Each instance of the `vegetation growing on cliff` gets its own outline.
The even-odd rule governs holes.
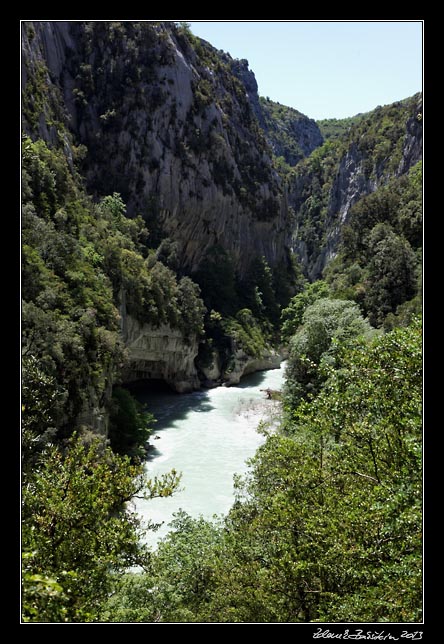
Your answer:
[[[317,120],[316,122],[320,130],[324,140],[341,138],[348,133],[349,129],[368,114],[358,114],[352,117],[348,117],[341,119],[333,118]]]
[[[71,132],[62,94],[43,61],[29,61],[23,99],[25,134],[22,140],[22,476],[23,620],[27,622],[306,622],[339,621],[414,622],[422,619],[421,592],[421,324],[422,166],[407,156],[406,132],[419,137],[419,96],[347,120],[320,122],[325,141],[306,158],[301,139],[292,136],[305,116],[265,98],[261,102],[269,132],[273,130],[279,156],[274,158],[240,79],[232,74],[236,62],[191,34],[186,24],[95,22],[73,25],[82,50],[67,50],[66,69],[72,76],[73,113],[88,148]],[[128,358],[119,326],[126,314],[155,327],[164,324],[181,331],[185,343],[200,338],[199,364],[206,365],[218,351],[226,370],[238,349],[257,359],[282,340],[289,348],[288,368],[279,430],[269,431],[244,480],[236,480],[237,499],[226,519],[214,523],[178,514],[173,530],[152,555],[140,544],[143,528],[127,503],[134,495],[165,496],[174,492],[180,479],[174,471],[161,480],[147,481],[140,463],[154,421],[121,384],[121,375]],[[272,267],[260,249],[241,261],[216,235],[200,265],[186,270],[178,242],[162,230],[162,193],[144,194],[144,173],[156,174],[166,149],[171,151],[185,178],[202,156],[214,187],[249,210],[252,222],[279,234],[284,182],[289,196],[288,221],[295,225],[293,242],[311,278],[320,277],[327,246],[338,236],[321,281],[307,282],[291,253]],[[191,101],[183,121],[167,89],[177,81],[166,73],[174,55],[173,42],[194,66]],[[167,104],[169,123],[180,129],[181,140],[164,139],[161,155],[154,155],[150,142],[155,109]],[[342,199],[344,167],[352,167],[359,189]],[[127,200],[143,193],[143,217],[127,210]],[[130,170],[114,153],[118,146],[133,163]],[[32,25],[24,26],[30,44],[38,37]],[[339,206],[347,202],[345,226],[339,216]],[[147,128],[141,136],[139,112]],[[128,572],[138,564],[142,573]]]
[[[274,153],[278,157],[282,157],[286,164],[292,166],[305,157],[324,141],[316,123],[295,109],[273,101],[268,98],[260,97],[260,103],[266,132]]]
[[[422,271],[422,162],[418,162],[408,173],[393,179],[375,192],[364,197],[351,207],[347,223],[342,230],[342,239],[337,257],[325,268],[325,278],[336,295],[355,299],[374,326],[394,323],[398,309],[406,311],[406,306],[410,307],[410,316],[421,311]]]
[[[203,307],[198,286],[187,277],[179,278],[149,251],[149,233],[140,217],[131,220],[125,216],[125,206],[119,194],[108,195],[95,204],[80,187],[79,178],[73,175],[62,152],[50,148],[41,140],[33,142],[26,136],[23,140],[22,281],[22,299],[23,377],[27,384],[24,412],[30,429],[43,435],[48,429],[36,416],[33,401],[45,395],[39,379],[27,374],[37,362],[42,378],[55,383],[57,399],[51,401],[52,426],[60,438],[83,426],[92,427],[88,415],[94,406],[104,413],[111,400],[112,385],[117,382],[126,358],[119,326],[119,307],[125,306],[126,311],[142,321],[156,326],[166,323],[181,330],[185,337],[203,333]]]
[[[327,260],[318,261],[327,253],[335,255],[340,238],[345,242],[352,229],[355,237],[359,237],[360,233],[357,217],[353,215],[353,209],[359,212],[366,203],[372,206],[380,199],[386,202],[384,218],[397,218],[396,210],[403,207],[401,194],[405,192],[407,200],[413,199],[416,204],[411,219],[411,226],[421,225],[421,179],[406,179],[405,175],[411,161],[405,151],[406,142],[409,137],[419,142],[421,134],[421,95],[415,95],[409,99],[378,108],[360,118],[340,137],[330,138],[307,158],[299,162],[288,176],[289,192],[289,201],[294,209],[297,232],[298,254],[304,257],[305,272],[313,279],[320,279]],[[400,233],[411,237],[412,231],[398,229]],[[416,237],[413,248],[418,248],[418,237]],[[403,222],[410,221],[410,215],[406,215]],[[387,196],[390,191],[394,192],[393,198]],[[413,175],[419,177],[417,168]],[[413,182],[410,187],[405,186],[409,182]],[[390,198],[393,202],[388,206]]]

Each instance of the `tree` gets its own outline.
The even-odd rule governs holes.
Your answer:
[[[214,564],[218,554],[222,552],[223,534],[220,524],[206,521],[202,518],[194,519],[182,511],[178,511],[171,524],[172,530],[160,543],[149,568],[144,574],[128,574],[123,578],[105,606],[101,617],[104,621],[119,622],[123,621],[140,622],[191,622],[200,621],[203,607],[210,602],[215,572]]]
[[[98,612],[114,586],[115,574],[135,565],[146,565],[148,553],[140,541],[142,530],[139,518],[125,505],[136,495],[142,493],[147,498],[170,495],[177,486],[179,478],[174,471],[159,480],[149,481],[145,477],[141,466],[131,465],[128,457],[117,456],[97,437],[87,445],[75,435],[68,442],[65,450],[50,445],[43,454],[37,467],[25,475],[22,496],[22,546],[24,554],[23,621],[54,621],[71,622],[92,621],[97,618]]]
[[[128,390],[121,387],[116,387],[113,392],[112,399],[112,405],[108,435],[113,451],[118,454],[130,456],[133,460],[141,459],[145,455],[147,442],[152,430],[151,428],[154,418],[131,394]]]
[[[53,437],[56,431],[57,417],[60,413],[63,400],[63,394],[55,379],[42,371],[34,355],[24,355],[22,362],[22,386],[21,390],[22,412],[22,461],[23,471],[31,470],[35,465],[38,458],[45,446]]]
[[[327,365],[334,365],[339,347],[360,335],[367,335],[371,334],[371,328],[367,321],[363,319],[358,306],[350,301],[321,298],[306,308],[302,316],[302,325],[292,338],[290,342],[289,355],[286,373],[285,395],[288,404],[296,408],[299,401],[317,393],[326,376],[323,369]],[[303,305],[303,301],[299,300],[295,302],[296,315]]]
[[[302,322],[304,313],[307,307],[312,304],[317,300],[321,298],[325,298],[329,296],[329,288],[325,281],[320,280],[306,285],[305,289],[293,297],[287,307],[282,310],[281,317],[282,324],[281,333],[283,342],[288,342],[298,329]]]
[[[118,221],[125,215],[126,211],[126,206],[120,194],[115,191],[112,195],[108,195],[102,198],[99,205],[99,209],[105,216],[109,213],[112,217]]]
[[[208,310],[213,309],[219,311],[224,315],[233,315],[238,309],[238,296],[236,292],[236,284],[234,266],[230,254],[218,245],[215,246],[208,250],[202,263],[197,272],[193,274],[193,280],[199,284],[202,292],[202,297]]]
[[[275,325],[279,322],[280,311],[278,302],[276,297],[273,272],[265,258],[266,257],[255,257],[251,262],[245,279],[241,285],[244,291],[244,297],[248,303],[248,307],[252,310],[254,316],[260,318],[265,317]]]
[[[369,241],[369,247],[372,257],[368,265],[368,277],[366,281],[366,292],[364,300],[364,305],[371,323],[375,326],[381,326],[387,313],[395,313],[397,306],[411,299],[416,294],[416,257],[409,243],[403,238],[395,234],[390,226],[384,223],[379,223],[371,231]]]
[[[180,326],[186,338],[190,338],[190,335],[201,336],[205,333],[203,324],[205,309],[203,302],[200,298],[201,292],[199,286],[188,277],[182,277],[177,285],[177,298],[178,306],[180,310],[181,320]]]

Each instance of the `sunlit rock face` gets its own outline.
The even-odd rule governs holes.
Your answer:
[[[129,217],[140,213],[147,222],[153,241],[167,236],[177,243],[180,266],[191,273],[198,269],[205,255],[215,246],[220,246],[230,253],[236,270],[242,275],[253,255],[264,256],[272,267],[285,259],[289,232],[288,210],[281,179],[273,166],[272,150],[256,117],[254,106],[258,104],[257,90],[247,82],[250,76],[244,74],[247,85],[233,73],[233,59],[204,41],[190,41],[169,23],[101,23],[33,22],[23,27],[23,85],[25,93],[34,93],[34,106],[41,98],[42,110],[34,122],[24,110],[24,130],[55,144],[59,137],[64,137],[68,156],[83,155],[82,168],[89,193],[98,196],[119,192],[127,205]],[[37,96],[38,88],[32,80],[37,78],[45,84],[44,97]]]
[[[167,325],[162,325],[156,328],[150,325],[141,323],[129,315],[126,315],[123,325],[123,337],[128,353],[128,365],[122,375],[126,383],[139,380],[163,380],[173,389],[179,393],[186,393],[200,388],[200,383],[194,361],[198,352],[198,341],[197,337],[185,338],[180,330],[174,329]]]

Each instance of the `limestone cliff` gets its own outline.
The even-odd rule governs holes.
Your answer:
[[[229,368],[224,373],[224,381],[227,386],[237,385],[243,376],[259,371],[279,368],[283,358],[276,352],[271,350],[267,352],[260,358],[253,358],[247,354],[242,349],[238,349],[234,354]]]
[[[266,137],[276,157],[282,157],[289,166],[294,166],[297,162],[306,157],[323,143],[323,137],[316,122],[295,109],[271,100],[267,97],[260,100],[260,104]]]
[[[200,367],[200,371],[205,378],[202,382],[204,387],[211,388],[220,384],[230,386],[238,384],[244,376],[257,371],[261,371],[278,368],[283,359],[283,352],[279,353],[271,349],[263,351],[260,358],[254,357],[245,352],[245,350],[239,347],[234,347],[228,364],[223,365],[219,353],[215,351],[207,365]]]
[[[200,383],[194,361],[198,351],[198,339],[194,337],[184,337],[182,332],[167,325],[162,325],[158,327],[141,323],[129,315],[122,315],[122,333],[128,353],[128,365],[122,375],[125,382],[130,382],[138,380],[162,380],[179,393],[186,393],[200,388]]]
[[[177,244],[181,268],[195,272],[208,251],[218,244],[231,254],[236,268],[241,274],[253,255],[264,256],[272,266],[282,261],[286,254],[287,211],[279,176],[273,168],[271,151],[258,124],[244,86],[232,72],[227,55],[221,56],[213,47],[169,23],[95,23],[39,22],[25,25],[23,31],[23,81],[25,97],[24,126],[26,130],[54,143],[64,137],[71,154],[84,155],[82,168],[89,192],[98,195],[120,192],[131,216],[140,212],[148,223],[154,238],[170,237]],[[48,89],[49,104],[43,97],[43,87]]]
[[[418,94],[410,99],[387,106],[377,108],[353,126],[345,136],[334,141],[329,141],[297,166],[289,184],[288,201],[295,214],[291,246],[299,258],[308,277],[313,280],[321,277],[323,268],[336,255],[343,227],[347,223],[349,210],[359,199],[375,191],[393,178],[405,173],[422,158],[422,96]]]

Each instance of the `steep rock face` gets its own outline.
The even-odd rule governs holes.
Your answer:
[[[200,388],[200,383],[195,366],[194,360],[198,352],[198,341],[196,337],[186,339],[178,329],[173,329],[167,325],[162,325],[157,328],[146,324],[142,324],[129,315],[123,315],[122,320],[122,334],[128,351],[129,363],[123,375],[125,382],[130,382],[143,379],[152,380],[163,380],[172,388],[179,393],[186,393]]]
[[[202,375],[203,386],[209,388],[213,387],[221,383],[222,377],[222,361],[220,355],[217,351],[213,351],[210,359],[206,365],[200,365],[200,371]]]
[[[316,122],[295,109],[270,100],[261,98],[260,104],[266,137],[276,157],[283,157],[286,163],[293,167],[300,160],[308,155],[323,143],[323,137]]]
[[[378,185],[378,179],[366,176],[364,169],[365,156],[353,142],[350,147],[340,161],[336,177],[330,192],[326,215],[327,227],[325,245],[312,265],[310,273],[310,277],[314,279],[322,274],[322,270],[326,265],[336,254],[341,234],[342,227],[347,220],[347,215],[351,206],[363,196],[377,189]]]
[[[262,129],[266,130],[266,124],[263,111],[260,100],[258,90],[258,86],[254,72],[250,70],[248,60],[244,59],[232,59],[226,55],[231,67],[233,73],[244,85],[250,104],[257,119]]]
[[[341,236],[341,232],[351,207],[364,196],[373,192],[393,178],[405,173],[422,158],[422,95],[417,95],[405,101],[374,110],[343,138],[320,148],[319,158],[309,158],[306,163],[296,167],[297,172],[289,183],[288,202],[295,214],[291,247],[298,256],[306,273],[311,280],[319,279],[326,264],[336,255]]]
[[[66,93],[63,88],[69,81],[65,76],[67,60],[75,45],[70,33],[70,23],[62,21],[58,22],[23,23],[21,36],[22,44],[22,63],[21,72],[22,94],[22,119],[25,132],[32,133],[35,138],[41,138],[53,146],[63,143],[65,153],[72,167],[72,150],[70,145],[71,141],[66,128],[59,126],[68,122],[71,118],[69,108],[73,106],[66,104]]]
[[[243,84],[247,93],[248,99],[259,124],[263,130],[267,141],[275,156],[284,158],[289,165],[294,165],[301,159],[307,156],[323,143],[323,137],[316,122],[292,107],[288,107],[267,98],[259,97],[257,82],[253,71],[249,69],[248,60],[230,60],[231,68],[234,74]]]
[[[169,23],[38,23],[24,25],[24,90],[32,99],[38,90],[30,84],[36,68],[58,102],[57,119],[43,107],[38,116],[25,114],[24,126],[30,132],[54,143],[59,136],[74,140],[71,146],[78,154],[81,143],[88,190],[97,196],[120,191],[130,214],[141,214],[146,220],[154,238],[170,237],[177,243],[181,267],[191,272],[196,271],[208,250],[219,244],[231,254],[236,269],[242,274],[250,257],[262,254],[273,267],[285,257],[287,233],[287,211],[279,176],[272,167],[271,152],[256,119],[244,86],[233,74],[226,59],[207,43],[194,39]]]
[[[403,147],[402,158],[397,173],[399,175],[403,174],[418,161],[422,158],[423,135],[422,132],[422,95],[418,95],[415,106],[412,114],[407,121],[406,126],[406,133]]]
[[[259,371],[279,368],[283,357],[274,351],[270,351],[260,358],[253,358],[245,353],[242,349],[238,349],[235,353],[229,369],[224,372],[223,377],[226,386],[230,386],[238,384],[243,376]]]

